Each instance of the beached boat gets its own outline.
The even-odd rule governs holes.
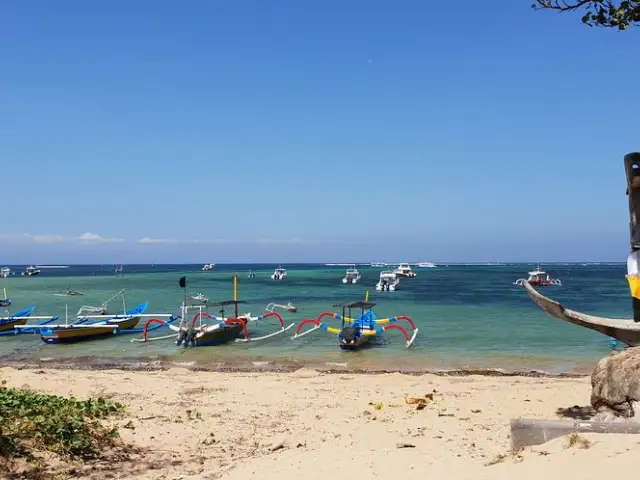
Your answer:
[[[379,281],[376,285],[376,291],[388,291],[392,292],[398,289],[400,281],[395,272],[396,271],[386,270],[380,273]]]
[[[536,269],[532,271],[528,272],[528,276],[527,279],[521,278],[513,282],[513,284],[521,286],[524,284],[525,280],[530,284],[536,286],[543,286],[562,285],[561,280],[553,278],[546,272],[542,270],[538,264]]]
[[[394,271],[394,273],[398,276],[402,277],[413,278],[417,276],[418,275],[414,272],[413,272],[409,264],[407,263],[401,263]]]
[[[181,320],[179,325],[168,324],[169,329],[176,333],[153,338],[147,336],[147,328],[153,325],[161,325],[166,323],[158,319],[150,319],[145,323],[142,338],[131,340],[137,342],[144,342],[174,338],[177,346],[191,347],[212,346],[230,342],[247,342],[267,339],[283,333],[294,326],[294,322],[287,326],[278,312],[270,312],[263,315],[253,316],[249,313],[238,315],[238,304],[247,303],[237,300],[237,275],[234,275],[234,299],[225,301],[200,303],[189,305],[189,297],[185,295],[181,308]],[[248,325],[251,322],[263,321],[274,316],[279,322],[280,328],[276,331],[262,336],[254,337],[249,336]],[[226,307],[232,307],[234,312],[232,317],[225,317]],[[219,307],[219,316],[212,314],[207,310],[211,307]],[[181,277],[180,286],[186,289],[186,277]],[[189,318],[192,313],[193,317]]]
[[[342,308],[342,314],[331,312],[323,312],[315,319],[306,319],[299,324],[293,339],[299,338],[316,330],[321,329],[329,333],[337,335],[339,347],[344,350],[355,350],[365,345],[373,337],[392,329],[399,330],[405,336],[405,345],[408,349],[413,343],[418,333],[418,329],[411,318],[406,316],[401,316],[378,319],[372,309],[375,303],[368,303],[368,295],[365,301],[348,302],[334,305],[334,308]],[[325,317],[341,320],[341,328],[331,327],[321,321]],[[413,331],[411,336],[403,326],[396,324],[400,321],[406,321],[411,327]],[[360,309],[360,314],[354,319],[351,314],[352,309]],[[313,325],[310,329],[303,331],[307,325]]]
[[[40,274],[40,269],[34,266],[28,266],[24,272],[22,272],[22,275],[25,276],[35,276]]]
[[[271,279],[276,280],[282,280],[287,276],[287,272],[286,269],[285,269],[280,266],[279,267],[275,269],[273,274],[271,275]]]
[[[8,297],[6,287],[3,289],[4,298],[0,299],[0,307],[7,307],[11,305],[11,298]]]
[[[347,268],[345,276],[342,280],[343,285],[344,284],[355,284],[359,282],[361,278],[361,274],[360,273],[355,267],[355,265],[352,265],[348,270]]]
[[[4,268],[0,269],[0,278],[5,278],[9,277],[11,273],[11,269],[8,267],[2,267]]]

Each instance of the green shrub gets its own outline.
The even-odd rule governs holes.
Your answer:
[[[101,449],[112,444],[114,439],[118,436],[117,428],[105,428],[100,420],[124,410],[123,404],[110,402],[101,397],[82,401],[72,398],[67,398],[6,387],[6,380],[0,386],[0,457],[32,457],[34,452],[44,450],[53,452],[63,457],[80,457],[85,458],[98,456]]]

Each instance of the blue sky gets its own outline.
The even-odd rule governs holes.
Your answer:
[[[128,1],[4,1],[0,34],[0,152],[3,214],[0,229],[0,263],[80,262],[395,261],[624,261],[628,250],[628,218],[622,156],[637,149],[637,100],[628,90],[640,76],[637,54],[638,31],[621,32],[583,27],[579,15],[531,11],[531,0],[437,2],[364,0]]]

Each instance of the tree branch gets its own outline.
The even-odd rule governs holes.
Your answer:
[[[640,22],[640,0],[626,0],[622,1],[604,0],[538,0],[531,6],[535,10],[549,9],[562,12],[575,11],[583,8],[586,12],[582,18],[582,22],[589,26],[612,27],[621,30],[626,30],[629,26],[638,25]]]

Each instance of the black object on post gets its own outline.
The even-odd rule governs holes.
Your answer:
[[[627,265],[628,270],[627,274],[634,277],[639,274],[640,250],[640,225],[638,225],[638,216],[640,213],[640,153],[636,152],[625,155],[624,160],[627,185],[627,194],[629,198],[630,238],[630,242],[631,252],[628,258]],[[640,323],[640,298],[637,297],[638,293],[634,292],[634,284],[632,280],[628,278],[632,296],[632,302],[634,321]]]

